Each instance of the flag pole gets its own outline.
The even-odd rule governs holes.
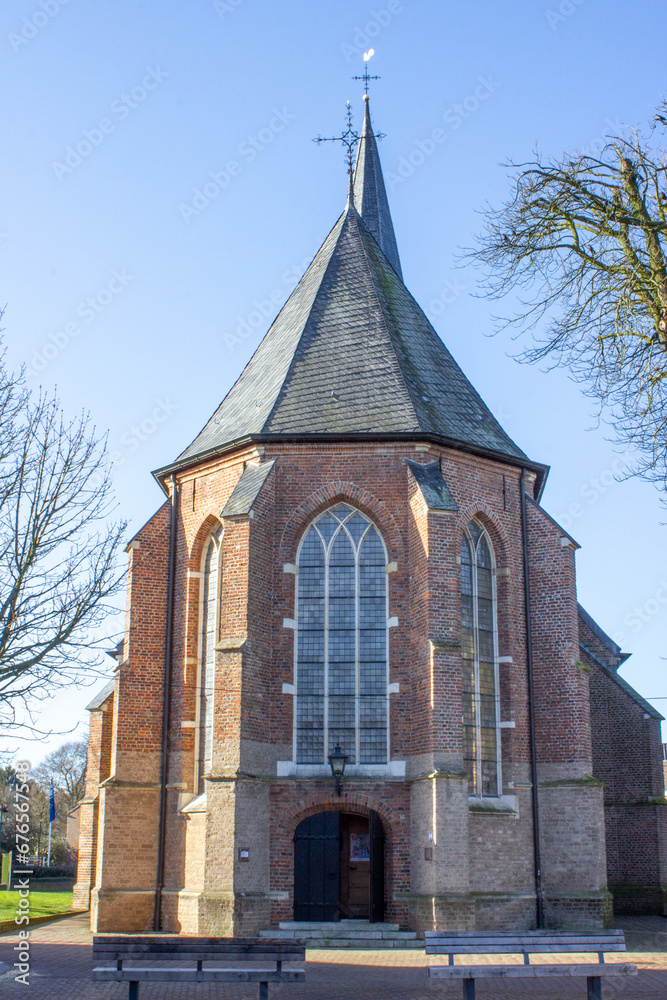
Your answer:
[[[51,781],[49,808],[49,829],[48,844],[47,867],[50,867],[51,857],[51,846],[52,824],[56,817],[55,794],[53,782],[53,777]]]

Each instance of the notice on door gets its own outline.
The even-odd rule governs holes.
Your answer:
[[[370,858],[370,845],[369,834],[350,833],[350,861],[368,861]]]

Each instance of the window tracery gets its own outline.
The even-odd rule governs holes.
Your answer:
[[[347,504],[339,504],[315,519],[303,538],[297,559],[295,759],[300,764],[326,764],[328,755],[338,743],[348,756],[350,764],[376,764],[388,761],[388,650],[386,553],[383,540],[370,520]]]

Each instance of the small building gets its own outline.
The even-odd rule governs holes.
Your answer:
[[[405,285],[367,101],[349,202],[239,378],[195,440],[155,476],[167,499],[129,544],[127,626],[115,678],[91,704],[91,736],[74,905],[89,905],[95,931],[163,930],[204,935],[252,935],[288,920],[384,919],[416,931],[548,927],[600,928],[612,919],[612,891],[618,906],[661,912],[667,880],[667,830],[657,714],[616,673],[624,655],[576,603],[575,541],[540,505],[548,471],[511,440],[462,371]],[[346,758],[339,790],[331,777],[330,758]]]

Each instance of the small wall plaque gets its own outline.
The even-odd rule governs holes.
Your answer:
[[[240,862],[249,862],[249,853],[250,855],[249,849],[245,848],[240,848],[238,854],[238,858]]]
[[[431,847],[425,847],[424,852],[424,859],[429,861],[433,860],[433,848]]]

